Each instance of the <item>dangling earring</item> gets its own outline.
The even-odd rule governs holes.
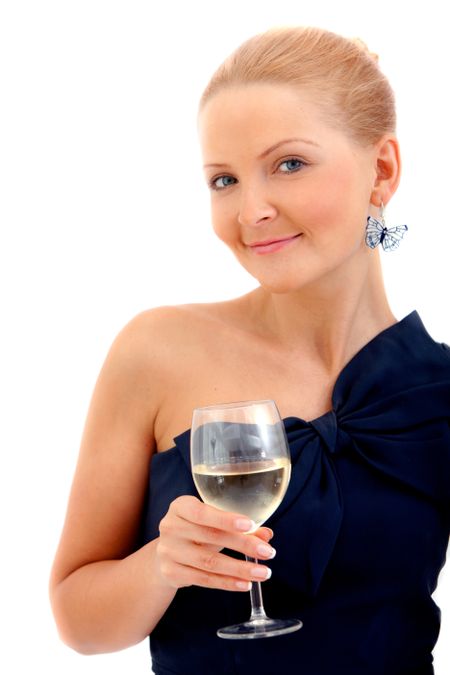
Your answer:
[[[408,229],[407,225],[396,226],[388,229],[386,226],[384,218],[384,212],[385,208],[381,200],[380,213],[381,222],[371,216],[367,217],[365,244],[373,249],[381,243],[384,250],[390,251],[398,248],[401,240]]]

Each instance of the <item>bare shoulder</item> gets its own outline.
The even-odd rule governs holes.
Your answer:
[[[145,327],[153,329],[170,331],[187,325],[198,326],[200,322],[219,320],[226,321],[231,321],[235,313],[239,311],[239,307],[244,304],[247,296],[243,296],[234,299],[208,303],[196,303],[162,306],[146,310],[136,315],[127,325],[127,327],[139,329]]]
[[[224,366],[224,354],[228,355],[227,363],[229,363],[231,345],[241,344],[236,338],[236,331],[241,330],[239,299],[214,303],[202,303],[160,307],[142,312],[133,318],[118,335],[113,351],[125,352],[125,357],[134,361],[133,369],[145,394],[140,400],[146,402],[147,416],[153,420],[153,435],[158,451],[173,446],[172,438],[190,426],[193,408],[214,397],[217,380],[224,382],[226,378],[220,369]]]
[[[216,305],[191,304],[185,305],[162,306],[142,311],[131,319],[124,327],[118,336],[119,342],[128,343],[143,348],[145,352],[148,348],[165,346],[168,340],[177,340],[181,331],[188,329],[192,331],[198,328],[200,322],[205,319],[210,312],[207,308],[212,308]]]
[[[131,385],[136,384],[139,391],[145,390],[145,399],[151,404],[155,415],[167,390],[172,390],[176,374],[186,369],[188,364],[196,367],[204,354],[220,341],[222,336],[230,330],[233,323],[234,301],[220,303],[211,303],[170,306],[163,306],[143,311],[132,318],[117,335],[112,344],[102,369],[108,372],[110,378],[117,378],[129,390]]]
[[[117,337],[115,343],[115,348],[150,361],[154,360],[160,363],[165,356],[172,358],[176,349],[182,344],[208,336],[212,330],[216,332],[220,325],[224,329],[239,325],[243,297],[232,300],[213,303],[200,303],[157,307],[139,313],[127,323]]]
[[[155,375],[157,371],[163,367],[166,360],[174,357],[178,346],[195,328],[196,324],[195,313],[182,306],[163,306],[140,312],[135,316],[123,327],[115,338],[108,353],[107,361],[115,361],[124,368],[137,369],[144,375]]]

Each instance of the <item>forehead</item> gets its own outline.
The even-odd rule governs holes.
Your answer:
[[[222,89],[207,102],[199,115],[198,122],[199,137],[203,150],[209,152],[220,151],[237,142],[241,143],[245,139],[246,143],[253,141],[258,144],[273,141],[274,136],[285,136],[308,135],[318,142],[338,132],[325,124],[320,109],[309,92],[298,90],[291,86],[266,83],[235,85]]]

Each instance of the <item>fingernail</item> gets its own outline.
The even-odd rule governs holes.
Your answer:
[[[245,582],[239,581],[235,584],[238,589],[246,591],[250,591],[252,585],[251,582]]]
[[[266,567],[259,566],[259,567],[252,568],[251,573],[252,577],[255,577],[262,580],[269,580],[272,574],[272,570],[270,568]]]
[[[266,557],[270,559],[274,558],[276,554],[276,550],[272,547],[266,544],[259,544],[257,547],[257,552],[259,556],[261,556]]]
[[[247,532],[256,529],[256,525],[253,520],[247,519],[236,519],[235,522],[235,528],[240,531]]]

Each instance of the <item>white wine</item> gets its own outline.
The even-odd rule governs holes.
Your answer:
[[[190,438],[190,455],[192,475],[200,497],[207,504],[222,510],[242,514],[255,522],[255,529],[261,526],[276,510],[284,498],[290,480],[291,466],[289,446],[284,423],[273,400],[234,402],[194,409]],[[259,582],[253,582],[251,597],[252,613],[248,621],[218,629],[217,636],[227,639],[246,639],[267,637],[288,634],[301,628],[302,622],[296,619],[271,619],[265,614]],[[247,561],[253,565],[258,562],[252,557],[245,556]]]
[[[196,464],[193,468],[193,477],[198,491],[204,502],[223,510],[236,512],[245,515],[254,521],[258,527],[268,519],[281,503],[289,483],[291,466],[288,457],[282,457],[251,462],[230,463],[217,465]]]

